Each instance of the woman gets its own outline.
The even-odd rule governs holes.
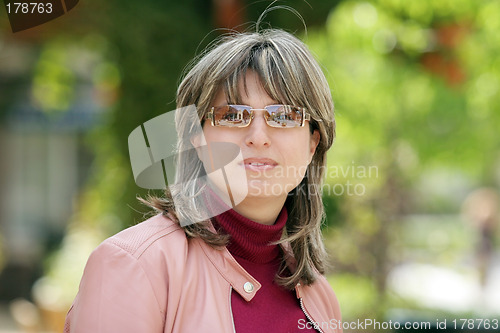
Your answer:
[[[325,268],[325,253],[319,228],[324,214],[320,191],[320,185],[326,163],[326,153],[335,137],[335,126],[330,89],[320,68],[305,45],[291,34],[279,30],[267,30],[256,33],[239,33],[226,37],[204,54],[185,76],[178,89],[177,104],[179,108],[195,104],[203,132],[190,136],[189,147],[179,147],[189,155],[180,159],[182,173],[198,176],[208,173],[208,160],[204,159],[203,146],[215,153],[218,141],[239,147],[242,159],[227,170],[226,178],[210,177],[202,196],[195,200],[198,188],[183,196],[194,200],[174,206],[175,198],[185,189],[173,194],[167,191],[165,198],[150,198],[149,203],[159,214],[104,241],[92,254],[85,269],[78,294],[66,319],[66,332],[301,332],[305,331],[340,332],[340,311],[336,297],[323,275]],[[216,200],[223,207],[225,201],[216,194],[224,191],[223,181],[235,184],[235,177],[242,169],[246,178],[231,190],[230,197],[243,196],[232,208],[204,221],[197,218],[200,201],[208,206]],[[189,127],[189,121],[181,116],[178,120],[180,127]],[[192,218],[193,223],[179,223],[180,217],[184,220]]]

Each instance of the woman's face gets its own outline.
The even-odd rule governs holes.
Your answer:
[[[320,137],[317,129],[311,135],[307,121],[305,127],[285,128],[274,128],[267,125],[262,111],[254,111],[254,117],[249,126],[241,128],[212,126],[210,121],[205,121],[203,130],[207,145],[211,149],[211,143],[220,142],[227,142],[235,144],[240,148],[243,159],[225,168],[227,180],[217,176],[210,179],[220,189],[225,189],[225,182],[240,185],[231,188],[234,196],[240,193],[246,194],[246,198],[273,198],[285,200],[288,193],[294,189],[302,180],[311,161]],[[256,73],[252,71],[248,71],[245,78],[246,82],[246,92],[242,81],[239,86],[242,103],[256,109],[261,109],[269,105],[278,104],[278,101],[272,99],[264,90]],[[216,95],[212,106],[221,106],[229,104],[222,89]],[[246,173],[246,186],[243,178]]]

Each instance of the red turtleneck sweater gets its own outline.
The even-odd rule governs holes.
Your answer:
[[[281,238],[282,232],[287,220],[287,210],[283,208],[274,225],[265,225],[257,223],[244,217],[231,209],[215,217],[214,226],[221,232],[229,234],[231,238],[227,248],[241,266],[261,283],[262,287],[252,300],[247,303],[238,293],[233,292],[231,298],[232,310],[236,332],[240,333],[271,332],[315,332],[315,330],[299,329],[299,318],[307,321],[294,291],[287,290],[273,282],[279,268],[281,257],[280,245],[270,245],[269,243],[277,241]]]

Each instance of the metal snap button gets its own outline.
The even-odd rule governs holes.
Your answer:
[[[254,285],[250,282],[246,282],[243,287],[245,291],[245,292],[250,293],[252,293],[254,289]]]

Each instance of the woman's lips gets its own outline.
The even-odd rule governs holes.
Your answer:
[[[267,158],[248,158],[243,161],[243,164],[245,168],[245,169],[253,171],[263,171],[270,170],[276,167],[278,164],[277,162],[271,159]]]

